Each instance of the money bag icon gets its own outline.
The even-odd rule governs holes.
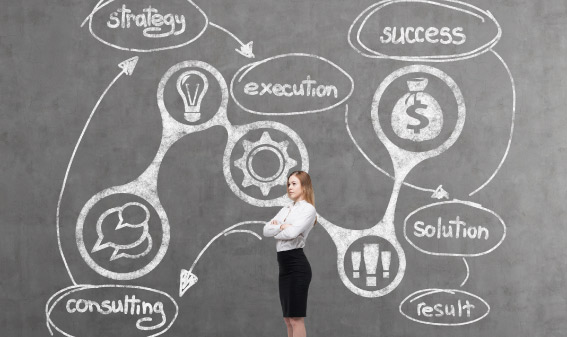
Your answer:
[[[428,78],[413,78],[407,81],[409,92],[403,95],[397,102],[394,107],[391,118],[392,129],[401,138],[417,142],[434,139],[440,134],[443,124],[443,113],[439,104],[433,97],[424,91],[428,83]]]

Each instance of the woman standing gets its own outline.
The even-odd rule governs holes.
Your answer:
[[[277,258],[279,266],[279,295],[285,323],[287,327],[288,337],[305,337],[306,333],[304,320],[306,314],[308,290],[312,275],[310,265],[303,251],[307,237],[316,222],[316,211],[314,205],[314,194],[310,177],[305,171],[293,171],[288,178],[288,195],[292,202],[282,208],[275,217],[266,224],[263,231],[264,236],[277,238]]]

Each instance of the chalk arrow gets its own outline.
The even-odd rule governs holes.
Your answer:
[[[249,224],[258,224],[265,225],[266,221],[245,221],[236,224],[227,228],[212,238],[207,244],[200,252],[189,269],[183,269],[180,271],[179,284],[179,297],[181,297],[185,294],[187,290],[197,283],[198,277],[192,272],[201,257],[213,242],[223,235],[226,236],[232,233],[239,232],[249,233],[255,236],[260,240],[263,240],[259,235],[252,231],[246,230],[233,230],[234,228]]]
[[[449,199],[449,193],[443,189],[442,185],[439,185],[432,195],[431,198],[440,199],[444,199],[442,198]]]
[[[124,70],[122,72],[129,76],[133,73],[134,68],[135,68],[139,58],[140,57],[136,56],[119,63],[117,66]]]
[[[182,269],[180,275],[180,280],[179,297],[182,297],[188,289],[194,285],[198,281],[198,277],[190,271],[185,269]]]
[[[58,244],[60,253],[69,276],[74,285],[77,285],[73,277],[64,255],[61,243],[60,232],[60,210],[62,198],[64,193],[70,169],[79,146],[82,139],[94,114],[104,97],[117,80],[124,74],[131,76],[139,58],[140,57],[136,56],[129,59],[122,61],[117,66],[123,70],[118,74],[114,78],[101,95],[93,108],[77,141],[66,169],[57,205],[56,216],[56,223]]]
[[[245,44],[237,37],[231,32],[225,28],[222,27],[212,22],[209,22],[209,25],[218,29],[222,31],[230,36],[234,39],[240,44],[240,48],[234,49],[240,54],[248,58],[255,58],[255,55],[253,53],[253,41],[251,41],[246,44]]]
[[[254,58],[255,56],[253,53],[252,48],[253,50],[253,41],[251,41],[246,44],[247,45],[242,45],[240,49],[234,49],[240,54],[248,58]]]

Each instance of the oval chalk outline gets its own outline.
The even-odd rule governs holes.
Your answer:
[[[491,49],[499,40],[501,36],[501,28],[499,24],[489,11],[484,11],[477,7],[466,3],[455,0],[444,0],[446,1],[461,4],[477,10],[493,21],[498,31],[496,36],[487,43],[471,51],[465,53],[450,55],[437,55],[415,56],[392,56],[380,53],[368,47],[360,41],[360,34],[369,17],[379,10],[391,4],[402,2],[404,3],[411,2],[423,3],[448,8],[453,10],[460,11],[473,16],[479,16],[484,23],[484,18],[480,16],[469,12],[469,11],[457,8],[434,1],[426,0],[384,0],[372,6],[379,6],[366,16],[360,26],[357,32],[357,43],[369,52],[374,54],[378,58],[394,59],[396,60],[407,61],[442,62],[460,60],[477,56]],[[372,57],[371,55],[363,54],[365,56]]]
[[[188,2],[198,10],[205,19],[205,23],[201,31],[194,37],[188,41],[183,43],[171,46],[151,49],[147,49],[129,48],[116,45],[104,40],[94,33],[92,27],[92,22],[95,15],[100,9],[115,1],[113,0],[109,0],[102,5],[91,12],[89,20],[89,30],[92,36],[104,44],[117,49],[122,50],[137,52],[150,52],[166,50],[173,49],[185,46],[193,42],[199,38],[205,31],[209,25],[209,20],[207,16],[204,11],[191,0],[185,0]]]
[[[368,7],[356,17],[349,29],[348,36],[348,41],[353,49],[363,56],[371,58],[390,59],[402,61],[423,62],[445,62],[462,60],[478,56],[492,49],[497,44],[500,39],[502,34],[502,30],[500,25],[490,11],[485,11],[475,6],[456,0],[443,0],[449,3],[453,3],[461,5],[465,7],[471,8],[479,12],[494,23],[497,30],[495,37],[483,45],[473,50],[459,54],[414,56],[393,56],[384,54],[369,48],[365,44],[360,41],[360,34],[369,17],[379,10],[391,4],[413,2],[444,7],[449,9],[459,11],[474,16],[479,16],[472,13],[465,9],[456,8],[452,6],[437,1],[425,0],[383,0]],[[357,30],[356,41],[361,47],[373,54],[369,54],[356,47],[352,41],[351,36],[354,27],[365,14],[365,16]],[[366,14],[370,10],[370,14]],[[484,23],[484,16],[482,20]]]
[[[73,293],[82,291],[86,289],[111,288],[128,288],[144,290],[145,291],[157,293],[167,298],[169,298],[176,308],[175,314],[171,320],[170,324],[161,331],[155,334],[146,337],[154,337],[162,334],[169,330],[177,318],[179,311],[178,305],[173,297],[167,293],[163,291],[147,287],[132,285],[115,285],[111,284],[99,285],[94,285],[80,284],[78,285],[73,285],[58,291],[47,300],[45,311],[46,309],[46,324],[51,334],[51,326],[64,335],[68,337],[75,337],[60,329],[50,318],[51,313],[57,304],[65,297]]]
[[[454,199],[454,200],[439,202],[426,205],[419,208],[411,212],[404,220],[404,227],[403,225],[404,236],[409,243],[416,249],[421,252],[425,254],[437,256],[469,257],[476,257],[484,255],[489,253],[496,249],[504,240],[506,236],[507,228],[503,220],[498,214],[491,210],[481,206],[481,205],[473,202]],[[476,208],[489,213],[496,217],[501,224],[503,228],[503,232],[502,237],[498,243],[488,250],[483,252],[471,254],[440,253],[430,252],[419,247],[412,241],[408,238],[407,233],[407,220],[416,213],[424,209],[445,204],[456,204],[454,203],[466,205],[471,207]]]
[[[460,326],[469,324],[474,323],[482,319],[487,316],[490,312],[490,305],[483,299],[479,296],[462,290],[456,289],[443,289],[432,288],[426,289],[419,290],[409,295],[403,299],[399,306],[399,311],[402,315],[411,320],[420,323],[428,325],[447,326]],[[432,293],[444,292],[452,295],[456,292],[460,293],[465,294],[471,297],[479,300],[486,305],[487,309],[486,313],[480,317],[471,321],[467,321],[459,323],[439,323],[423,321],[417,319],[410,316],[405,313],[402,309],[403,304],[409,299],[415,295],[422,292],[429,292],[422,295],[420,297],[429,295]]]
[[[244,110],[250,113],[262,115],[272,115],[276,116],[295,115],[321,112],[333,109],[345,102],[350,98],[354,90],[354,80],[347,72],[331,61],[318,55],[303,53],[290,53],[286,54],[283,54],[270,57],[263,60],[248,64],[240,68],[231,79],[230,90],[231,96],[238,106]],[[247,108],[240,103],[236,98],[233,91],[235,78],[240,77],[237,82],[240,82],[245,75],[259,65],[275,59],[277,59],[290,56],[298,56],[314,58],[329,64],[345,75],[350,82],[351,88],[348,94],[340,101],[328,107],[314,110],[300,111],[277,113],[272,113],[257,111]]]

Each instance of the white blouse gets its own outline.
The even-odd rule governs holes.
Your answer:
[[[263,230],[263,235],[267,237],[274,237],[277,241],[276,247],[278,252],[299,248],[303,248],[308,235],[315,223],[316,219],[316,212],[315,207],[305,200],[301,200],[297,202],[292,202],[281,209],[274,218],[266,223]],[[283,230],[280,229],[280,224],[292,224]],[[270,224],[273,219],[280,221],[278,225]]]

